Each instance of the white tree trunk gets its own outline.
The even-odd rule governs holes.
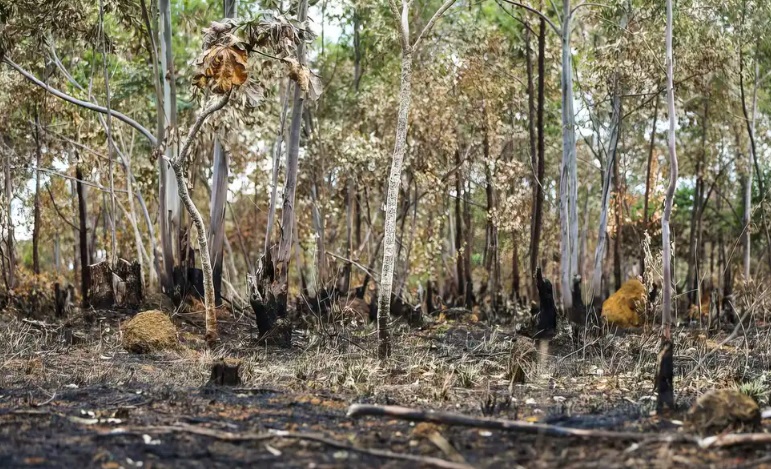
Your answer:
[[[617,83],[616,82],[613,99],[613,108],[610,131],[611,131],[608,147],[608,158],[606,171],[603,180],[600,221],[598,236],[598,240],[595,253],[593,274],[592,281],[592,299],[596,298],[601,296],[602,267],[607,241],[607,229],[611,179],[613,171],[614,159],[615,161],[619,134],[619,129],[621,114],[621,98]]]
[[[383,244],[383,258],[380,289],[379,290],[377,320],[378,326],[379,356],[382,360],[390,355],[391,347],[388,325],[396,249],[396,224],[399,190],[401,183],[401,174],[406,145],[408,120],[411,101],[412,51],[408,48],[402,53],[400,90],[399,97],[399,107],[395,142],[389,179],[385,219],[385,232]]]
[[[664,334],[667,339],[671,338],[672,308],[672,277],[671,266],[670,221],[678,174],[678,164],[676,152],[676,138],[675,131],[676,123],[673,69],[672,34],[672,0],[667,0],[666,54],[667,80],[669,125],[668,140],[670,163],[670,179],[665,201],[665,205],[662,220],[663,264],[663,305],[662,320],[664,328]]]
[[[161,248],[163,256],[163,283],[166,288],[172,287],[173,281],[173,269],[181,260],[180,232],[181,228],[181,212],[180,197],[177,179],[173,173],[169,171],[168,163],[162,159],[159,162],[160,168],[159,189],[161,241]],[[161,51],[160,61],[163,84],[165,132],[177,133],[176,95],[174,79],[175,74],[172,49],[171,10],[170,0],[159,0],[158,4],[159,12],[159,39]],[[173,143],[166,148],[165,157],[171,161],[177,154],[177,145]],[[158,141],[163,140],[164,136],[159,134]],[[178,141],[172,138],[172,142]],[[171,294],[171,290],[166,293]]]
[[[571,280],[577,274],[578,258],[577,176],[575,129],[573,102],[572,65],[572,56],[570,47],[571,21],[570,0],[563,0],[562,51],[562,69],[561,78],[562,100],[563,151],[560,182],[561,278],[563,308],[568,312],[572,307]]]
[[[750,145],[747,162],[747,170],[746,183],[744,197],[744,239],[745,249],[743,262],[744,272],[744,281],[748,282],[751,278],[750,268],[751,264],[750,260],[751,250],[751,232],[750,228],[751,216],[752,192],[752,184],[753,162],[754,157],[752,145]],[[755,77],[753,89],[751,113],[750,134],[754,139],[757,109],[757,95],[760,77],[759,62],[756,58],[755,63]]]

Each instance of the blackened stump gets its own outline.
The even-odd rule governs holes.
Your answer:
[[[673,378],[674,374],[673,363],[673,345],[670,339],[662,339],[661,349],[658,356],[658,364],[656,376],[655,388],[658,393],[657,402],[657,410],[662,411],[666,407],[670,409],[674,409],[674,401]]]
[[[557,312],[553,294],[553,288],[551,283],[548,279],[544,279],[540,268],[536,268],[536,285],[539,293],[540,307],[537,316],[537,322],[536,331],[534,335],[534,339],[552,339],[556,333],[557,325]]]
[[[219,360],[212,364],[210,379],[207,384],[209,386],[240,386],[242,383],[239,373],[240,369],[240,362],[236,363],[229,363],[224,360]]]

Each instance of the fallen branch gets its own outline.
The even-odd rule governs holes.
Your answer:
[[[218,440],[231,442],[262,441],[277,438],[293,439],[311,441],[319,443],[336,448],[382,458],[404,460],[439,468],[454,469],[471,469],[469,465],[447,461],[438,458],[391,452],[386,450],[364,448],[353,446],[317,435],[311,434],[282,431],[273,431],[269,433],[236,433],[189,425],[130,427],[117,428],[106,432],[98,433],[99,437],[133,435],[140,436],[152,433],[186,433],[213,438]]]
[[[743,434],[732,434],[720,435],[703,438],[698,441],[699,446],[703,448],[720,448],[732,446],[751,444],[760,444],[765,445],[771,443],[771,433],[747,433]]]
[[[485,418],[480,418],[447,412],[427,411],[398,406],[385,406],[358,404],[354,404],[349,407],[347,415],[351,417],[370,416],[383,416],[411,421],[423,422],[507,431],[519,433],[561,437],[572,437],[638,441],[651,440],[673,442],[699,442],[695,438],[687,435],[671,434],[655,435],[633,432],[619,432],[603,430],[590,430],[564,427],[553,425],[501,419]]]

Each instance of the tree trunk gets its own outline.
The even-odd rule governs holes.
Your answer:
[[[577,274],[577,244],[578,232],[577,209],[577,170],[575,132],[575,120],[573,104],[572,59],[570,47],[571,23],[571,13],[570,0],[563,0],[562,49],[562,63],[561,78],[562,100],[563,153],[560,180],[561,274],[561,294],[564,309],[568,312],[572,309],[571,279]]]
[[[289,273],[289,268],[292,246],[293,227],[295,223],[295,197],[297,182],[298,164],[304,101],[303,92],[296,83],[294,89],[294,94],[286,163],[286,179],[283,193],[281,234],[275,268],[275,280],[272,288],[276,301],[278,317],[285,317],[287,312]],[[301,0],[298,13],[298,21],[302,23],[307,20],[308,0]],[[305,65],[305,46],[302,42],[298,45],[297,56],[300,65]]]
[[[469,248],[463,249],[463,223],[461,207],[463,195],[462,186],[463,188],[462,176],[462,172],[460,168],[456,172],[456,181],[455,190],[456,194],[454,207],[455,211],[455,236],[454,236],[456,255],[456,291],[458,298],[465,299],[465,270],[464,259]],[[460,151],[456,149],[455,154],[455,165],[460,167],[461,161]]]
[[[412,55],[412,49],[408,46],[402,51],[401,70],[401,79],[399,97],[399,106],[396,135],[388,186],[388,193],[386,201],[385,232],[383,247],[383,257],[381,279],[378,300],[377,323],[379,348],[378,355],[380,359],[384,359],[391,355],[391,343],[388,328],[396,248],[396,219],[402,167],[406,146],[408,120],[411,101]],[[406,6],[402,21],[406,23]]]
[[[270,241],[272,234],[276,209],[277,190],[279,166],[284,138],[286,118],[288,113],[289,97],[291,86],[291,82],[287,80],[282,90],[282,109],[279,126],[276,133],[273,150],[273,163],[271,185],[271,194],[270,198],[268,216],[264,247],[265,253],[270,247]]]
[[[34,211],[33,240],[33,271],[35,275],[40,275],[39,245],[41,222],[40,191],[40,173],[39,169],[41,166],[41,152],[40,129],[40,123],[37,109],[35,112],[35,141],[36,145],[35,180]]]
[[[623,194],[624,188],[620,178],[619,161],[618,155],[614,147],[613,153],[614,153],[612,162],[610,162],[613,169],[613,184],[616,192],[615,197],[615,205],[614,209],[615,225],[614,253],[613,257],[614,261],[614,281],[616,290],[621,289],[622,279],[622,224]],[[613,144],[617,146],[619,129],[616,127],[616,140]]]
[[[87,219],[88,215],[87,210],[87,189],[83,182],[83,174],[79,161],[76,166],[76,182],[78,203],[79,229],[80,262],[81,266],[81,299],[83,308],[88,308],[90,304],[88,296],[88,292],[90,287],[90,267]]]
[[[228,153],[223,149],[219,139],[215,138],[214,142],[212,186],[210,208],[210,225],[208,237],[209,245],[209,257],[213,267],[213,281],[215,296],[215,304],[218,308],[222,304],[221,294],[223,261],[223,252],[225,233],[225,205],[227,197],[228,175],[229,170]]]
[[[317,297],[320,288],[325,288],[327,279],[326,264],[326,255],[324,233],[324,221],[319,208],[319,202],[317,184],[313,183],[311,188],[312,208],[312,216],[314,229],[316,232],[316,267],[317,271],[316,280],[316,287]]]
[[[615,161],[617,157],[617,149],[621,120],[621,94],[618,82],[618,76],[616,76],[612,101],[613,107],[610,130],[610,138],[608,144],[608,160],[603,181],[598,237],[594,260],[594,265],[591,290],[593,303],[598,309],[603,300],[602,280],[603,276],[603,260],[606,252],[607,234],[608,215],[610,200],[610,188]]]
[[[644,202],[643,215],[643,228],[647,231],[650,218],[649,211],[649,205],[651,182],[652,161],[654,154],[659,105],[659,96],[657,95],[655,103],[653,122],[651,133],[648,155],[646,169],[646,176]],[[641,249],[640,266],[641,275],[645,276],[645,256],[644,249]]]
[[[175,287],[182,287],[173,285],[173,270],[182,260],[182,249],[181,236],[182,228],[181,209],[179,191],[176,177],[162,157],[159,161],[160,172],[159,183],[159,192],[161,247],[163,262],[163,274],[161,280],[165,292],[172,297],[176,297]],[[163,104],[164,122],[168,132],[174,136],[178,136],[175,73],[172,48],[172,25],[170,0],[158,0],[159,16],[159,39],[161,51],[160,57],[164,99]],[[172,139],[172,143],[166,148],[166,157],[170,160],[176,156],[177,146],[174,142],[179,139]],[[162,140],[164,135],[158,135],[158,141]],[[181,297],[176,298],[181,301]]]
[[[538,157],[536,175],[536,181],[534,201],[533,220],[530,255],[530,270],[529,275],[533,276],[538,265],[540,239],[542,230],[543,216],[544,191],[543,187],[545,171],[545,137],[544,120],[545,98],[545,47],[546,23],[542,17],[539,22],[538,45],[538,72],[536,121],[537,133],[537,151]],[[534,299],[539,298],[535,283],[532,282],[533,288],[532,295]]]
[[[466,282],[464,287],[465,297],[465,308],[471,309],[475,301],[473,287],[472,263],[474,230],[473,228],[471,212],[471,181],[465,180],[466,186],[464,192],[463,206],[465,234],[466,236],[464,254],[464,277]]]
[[[663,303],[662,316],[663,340],[659,360],[656,387],[658,391],[658,400],[657,405],[660,409],[666,406],[672,408],[674,404],[673,383],[674,372],[672,359],[673,349],[671,334],[672,312],[672,284],[670,230],[670,221],[678,174],[678,165],[676,151],[676,140],[675,133],[676,121],[673,70],[672,41],[672,25],[673,21],[672,6],[672,0],[667,0],[666,55],[669,126],[668,142],[670,161],[670,179],[665,201],[665,205],[662,221],[663,262],[662,268],[663,276]]]
[[[9,290],[15,288],[16,284],[16,263],[14,243],[14,226],[12,214],[12,205],[13,193],[11,169],[11,152],[6,152],[6,159],[4,171],[5,181],[4,185],[6,206],[6,237],[5,241],[6,247],[6,255],[8,260],[7,273],[7,287]]]
[[[215,304],[218,308],[222,302],[221,296],[223,261],[223,247],[225,235],[225,206],[227,198],[227,192],[229,168],[229,155],[222,147],[221,142],[215,137],[214,141],[212,186],[210,204],[209,251],[210,261],[213,265],[213,278],[215,297]],[[224,18],[231,18],[235,17],[236,0],[223,0]]]

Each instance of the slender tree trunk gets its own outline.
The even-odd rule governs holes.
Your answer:
[[[466,235],[464,253],[464,274],[465,284],[464,288],[465,296],[465,307],[470,310],[473,306],[474,300],[472,268],[473,246],[474,231],[472,222],[470,197],[471,193],[470,181],[466,180],[466,186],[464,192],[463,208],[465,235]]]
[[[114,178],[113,155],[115,146],[112,133],[112,121],[111,100],[109,82],[109,74],[107,56],[107,48],[106,39],[104,33],[104,0],[99,0],[99,18],[103,65],[103,75],[105,87],[105,106],[107,110],[104,126],[106,132],[107,142],[107,149],[109,184],[110,207],[109,212],[110,238],[111,239],[109,259],[109,265],[114,268],[117,264],[118,253],[117,250],[116,227],[116,209],[114,183]]]
[[[460,298],[465,298],[465,281],[464,258],[469,248],[463,249],[463,223],[461,207],[463,195],[462,187],[463,189],[462,172],[460,168],[456,172],[456,182],[455,189],[456,195],[454,203],[455,215],[455,232],[454,236],[456,255],[456,275],[457,287],[456,292]],[[461,161],[460,151],[456,149],[455,154],[455,165],[460,167]]]
[[[162,284],[167,294],[174,295],[173,270],[183,259],[181,238],[182,226],[182,219],[179,189],[177,185],[177,179],[164,160],[160,158],[159,199],[160,210],[161,246],[164,266],[162,280]],[[161,51],[160,57],[164,99],[163,106],[165,126],[172,135],[178,136],[177,121],[177,115],[175,73],[172,48],[172,25],[170,0],[158,0],[159,14],[159,39]],[[172,143],[166,148],[166,158],[173,159],[177,153],[177,146],[174,142],[179,139],[172,139]],[[159,135],[158,140],[162,140],[163,136]]]
[[[229,155],[223,148],[219,140],[216,136],[214,140],[212,185],[210,205],[210,228],[209,235],[210,261],[213,265],[213,278],[215,297],[215,304],[218,308],[222,302],[221,294],[223,263],[223,247],[225,235],[225,207],[227,196],[227,192],[229,168]],[[237,5],[237,0],[223,0],[223,12],[225,18],[234,18]]]
[[[517,301],[520,299],[521,283],[521,278],[518,254],[518,237],[516,233],[512,233],[512,300]]]
[[[79,239],[80,253],[81,275],[81,298],[83,307],[86,308],[90,305],[88,294],[90,286],[90,271],[89,266],[90,264],[89,253],[87,213],[87,187],[81,182],[83,179],[83,174],[79,161],[76,166],[76,182],[78,203],[79,225]]]
[[[219,139],[214,139],[212,187],[210,209],[209,250],[208,254],[213,267],[213,280],[215,296],[215,304],[218,308],[222,304],[221,294],[223,261],[223,247],[225,235],[225,205],[227,197],[228,175],[229,170],[228,153],[223,149]]]
[[[571,279],[577,274],[577,233],[578,229],[577,214],[577,169],[575,135],[575,120],[573,106],[572,60],[570,41],[571,29],[571,13],[570,0],[563,0],[562,43],[562,63],[561,78],[562,100],[563,153],[560,180],[560,215],[561,249],[561,295],[564,309],[569,312],[572,308]]]
[[[12,206],[13,192],[11,168],[11,153],[6,151],[6,159],[4,171],[5,178],[4,191],[5,189],[6,213],[6,255],[8,260],[7,285],[8,289],[13,289],[16,285],[16,263],[14,241],[14,226],[12,214]]]
[[[327,277],[326,266],[326,256],[324,232],[324,221],[319,208],[319,202],[317,184],[314,182],[311,188],[312,208],[313,225],[316,232],[316,242],[317,246],[316,259],[316,267],[317,271],[316,280],[316,291],[326,286]]]
[[[662,265],[663,299],[662,320],[663,338],[658,363],[658,369],[656,379],[656,388],[658,392],[657,406],[660,410],[665,406],[672,408],[674,404],[674,388],[673,346],[671,334],[671,325],[673,321],[672,306],[672,281],[670,231],[670,221],[678,174],[678,164],[676,152],[676,138],[675,133],[676,121],[673,70],[672,33],[673,22],[672,0],[667,0],[666,48],[667,94],[669,121],[668,141],[670,161],[670,179],[666,196],[662,224],[663,259]]]
[[[755,78],[753,90],[751,109],[751,115],[748,114],[745,98],[744,82],[743,75],[743,53],[740,49],[740,70],[739,72],[742,107],[745,122],[750,142],[750,148],[748,154],[746,181],[744,195],[744,223],[745,229],[743,234],[744,240],[744,252],[743,265],[744,281],[747,282],[751,280],[750,267],[751,241],[751,232],[749,225],[751,218],[752,190],[752,168],[754,164],[757,173],[759,188],[762,196],[765,194],[763,180],[758,167],[755,145],[755,126],[757,111],[757,92],[759,85],[760,76],[759,63],[757,59],[755,61]],[[771,240],[766,229],[766,236],[769,241],[769,261],[771,264]]]
[[[542,230],[544,193],[543,187],[545,171],[545,137],[544,120],[545,98],[545,49],[546,23],[542,17],[539,22],[538,43],[538,60],[537,64],[538,70],[536,119],[537,135],[537,151],[538,155],[535,192],[530,258],[530,270],[529,274],[532,278],[538,265],[540,239]],[[535,282],[531,282],[532,288],[531,294],[534,299],[538,298]]]
[[[36,145],[35,180],[34,211],[33,240],[33,271],[35,275],[40,275],[39,245],[41,222],[40,191],[40,172],[37,168],[41,168],[41,152],[40,129],[40,122],[37,110],[35,112],[35,141]]]
[[[614,216],[615,218],[615,226],[614,253],[613,257],[614,261],[614,281],[616,290],[621,289],[622,279],[622,245],[623,241],[622,236],[622,224],[623,194],[624,188],[621,182],[619,166],[619,160],[617,151],[613,149],[614,155],[611,164],[613,171],[613,183],[616,191]],[[616,129],[616,142],[614,143],[617,147],[619,128]],[[620,124],[616,123],[617,127]]]
[[[408,120],[411,101],[412,51],[409,46],[402,52],[401,69],[401,79],[399,97],[399,106],[395,144],[389,178],[388,191],[386,202],[385,233],[383,245],[383,258],[381,280],[379,291],[377,320],[379,345],[378,354],[380,359],[384,359],[391,355],[391,344],[388,326],[396,249],[396,219],[402,167],[406,146]],[[406,22],[406,6],[402,21]]]
[[[610,200],[610,188],[615,162],[617,158],[617,150],[621,120],[621,94],[617,83],[618,77],[615,77],[616,83],[614,86],[613,101],[613,110],[611,119],[610,134],[607,153],[609,159],[606,166],[606,170],[603,180],[598,238],[594,259],[594,267],[592,281],[592,297],[595,307],[601,305],[603,292],[602,286],[603,270],[603,260],[606,252],[607,234],[608,215]]]
[[[646,168],[646,176],[644,202],[643,215],[643,228],[647,231],[650,218],[649,209],[649,205],[651,182],[652,160],[653,160],[655,145],[655,139],[657,126],[660,97],[657,95],[655,103],[654,113]],[[645,275],[645,256],[644,249],[641,249],[640,265],[641,275]]]
[[[270,247],[270,241],[272,234],[275,216],[279,166],[284,138],[286,118],[288,113],[289,95],[292,88],[291,82],[287,79],[282,91],[282,109],[279,126],[276,133],[273,150],[273,161],[271,185],[271,194],[270,198],[268,216],[264,247],[264,252],[267,252]]]
[[[286,314],[289,277],[289,268],[291,253],[293,228],[295,221],[295,197],[297,182],[298,164],[304,101],[303,91],[295,84],[289,139],[287,151],[286,177],[283,195],[281,234],[276,264],[276,280],[277,284],[274,290],[278,292],[276,298],[282,315]],[[298,21],[302,22],[306,21],[308,4],[307,0],[301,0],[298,13]],[[298,61],[301,65],[305,65],[305,45],[301,42],[298,46],[297,55]]]

